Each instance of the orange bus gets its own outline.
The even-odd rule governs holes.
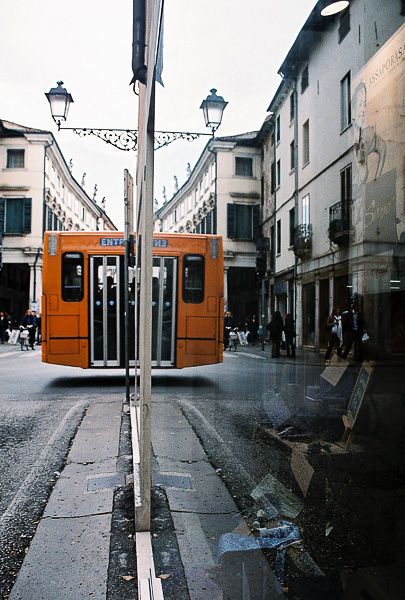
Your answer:
[[[123,368],[125,364],[124,287],[124,236],[118,232],[46,232],[44,240],[42,314],[42,360],[48,363],[86,368]],[[154,367],[180,368],[218,363],[223,361],[223,261],[222,238],[216,235],[178,234],[154,234],[153,247],[152,330],[152,363]],[[135,366],[135,269],[130,267],[128,277],[130,340],[130,366]]]

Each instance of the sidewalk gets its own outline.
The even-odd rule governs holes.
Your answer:
[[[9,598],[13,600],[134,600],[138,599],[132,477],[132,459],[129,406],[123,403],[123,394],[108,394],[104,400],[90,399],[83,419],[75,436],[64,467],[53,489]],[[179,409],[177,397],[168,395],[163,400],[153,400],[153,453],[152,542],[156,576],[161,578],[165,600],[220,600],[233,597],[224,594],[224,584],[232,590],[232,577],[238,575],[238,566],[228,569],[229,580],[224,580],[219,545],[220,536],[234,531],[239,537],[252,539],[251,533],[231,494],[220,475],[211,464],[186,414],[192,412],[194,421],[205,418],[184,398]],[[312,352],[298,350],[296,359],[271,359],[270,345],[263,352],[260,346],[239,348],[237,353],[263,357],[267,360],[287,363],[320,365],[319,356]],[[259,553],[255,568],[265,573],[276,599],[282,593],[267,563]],[[0,357],[10,353],[26,355],[19,346],[0,346]],[[250,486],[248,474],[241,474]]]
[[[123,410],[122,394],[108,394],[105,400],[90,400],[84,417],[75,436],[64,468],[60,474],[49,499],[11,593],[10,600],[78,600],[86,598],[101,600],[112,597],[133,599],[137,598],[135,587],[133,525],[122,504],[128,494],[132,500],[130,481],[131,466],[128,448],[129,430],[122,427],[126,414]]]

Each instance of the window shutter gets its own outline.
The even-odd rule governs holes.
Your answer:
[[[253,208],[253,239],[257,240],[260,236],[260,209],[259,205],[254,205]]]
[[[5,215],[5,199],[0,197],[0,234],[1,236],[4,232],[5,224],[5,219],[4,221]]]
[[[47,207],[47,230],[49,231],[53,230],[52,229],[53,213],[49,207]]]
[[[236,238],[236,206],[233,204],[228,204],[227,207],[227,234],[228,238],[232,239]]]
[[[32,204],[32,199],[30,198],[24,198],[24,204],[23,223],[24,233],[31,233],[31,226]]]

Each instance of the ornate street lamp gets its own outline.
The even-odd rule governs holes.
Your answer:
[[[66,121],[70,105],[74,101],[70,93],[63,87],[63,82],[58,80],[57,85],[59,86],[55,88],[51,88],[49,92],[45,94],[49,102],[51,111],[52,117],[60,130],[61,123]]]
[[[58,87],[52,88],[49,92],[45,94],[49,102],[53,119],[57,125],[59,130],[69,130],[82,137],[89,136],[95,136],[118,149],[128,151],[137,149],[138,141],[138,131],[129,129],[91,128],[67,127],[62,127],[60,124],[65,122],[67,118],[69,107],[73,100],[72,96],[66,89],[62,87],[63,81],[57,81]],[[211,93],[202,103],[201,108],[203,108],[206,125],[212,130],[212,136],[221,123],[223,111],[227,104],[222,97],[216,96],[216,90],[212,88]],[[165,131],[155,131],[155,150],[166,146],[179,139],[188,141],[192,141],[204,136],[210,136],[211,134],[203,132]]]
[[[349,5],[349,1],[347,0],[339,0],[341,1],[336,1],[328,3],[321,11],[321,15],[326,17],[327,16],[331,16],[340,12],[341,12],[346,9]]]
[[[213,136],[215,132],[221,124],[223,112],[228,103],[224,99],[224,98],[216,94],[217,90],[214,88],[210,90],[211,94],[203,101],[200,107],[203,111],[204,118],[206,126],[210,128]]]

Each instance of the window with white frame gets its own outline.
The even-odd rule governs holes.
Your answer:
[[[310,223],[310,195],[308,194],[302,198],[301,203],[301,221],[302,225],[309,225]]]
[[[350,125],[351,121],[351,75],[349,71],[340,82],[341,108],[341,131],[343,131]]]
[[[281,160],[280,158],[277,162],[276,167],[276,186],[277,188],[280,187],[281,183]]]

